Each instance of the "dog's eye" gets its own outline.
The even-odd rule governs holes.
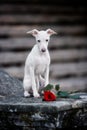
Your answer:
[[[46,39],[46,42],[48,42],[48,39]]]
[[[42,41],[38,40],[36,41],[40,42]]]

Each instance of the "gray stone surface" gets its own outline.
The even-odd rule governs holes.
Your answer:
[[[17,79],[10,76],[6,73],[2,71],[0,71],[0,130],[23,130],[53,130],[63,128],[80,128],[80,130],[84,128],[86,129],[87,127],[87,93],[77,93],[78,96],[79,94],[82,98],[83,99],[78,99],[62,98],[58,98],[57,101],[49,102],[42,101],[42,98],[44,97],[36,98],[32,97],[28,98],[24,98],[23,93],[23,91],[22,82]]]
[[[23,91],[22,82],[17,79],[13,77],[12,77],[8,74],[2,70],[0,70],[0,97],[6,96],[4,97],[13,96],[22,96],[23,95]]]

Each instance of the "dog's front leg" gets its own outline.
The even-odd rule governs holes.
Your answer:
[[[33,94],[34,97],[39,97],[40,96],[37,91],[35,79],[34,68],[35,67],[30,67],[30,73],[32,86]]]
[[[36,87],[38,92],[39,90],[39,85],[40,87],[39,80],[39,76],[36,76]]]
[[[44,77],[45,79],[45,86],[49,84],[49,66],[47,66]]]

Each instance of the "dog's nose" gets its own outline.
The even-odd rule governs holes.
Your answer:
[[[44,48],[40,50],[43,52],[46,52],[46,49]]]

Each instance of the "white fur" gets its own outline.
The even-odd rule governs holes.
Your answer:
[[[48,29],[45,31],[39,31],[35,29],[33,30],[26,33],[28,33],[32,34],[36,39],[36,43],[32,49],[26,60],[25,64],[24,77],[23,83],[24,91],[24,96],[26,97],[30,96],[29,92],[32,87],[33,95],[34,97],[38,97],[40,96],[38,92],[39,90],[40,82],[43,82],[43,86],[46,86],[49,82],[49,69],[50,61],[50,57],[48,49],[48,43],[50,39],[50,37],[52,34],[56,34],[57,33],[50,29]]]

